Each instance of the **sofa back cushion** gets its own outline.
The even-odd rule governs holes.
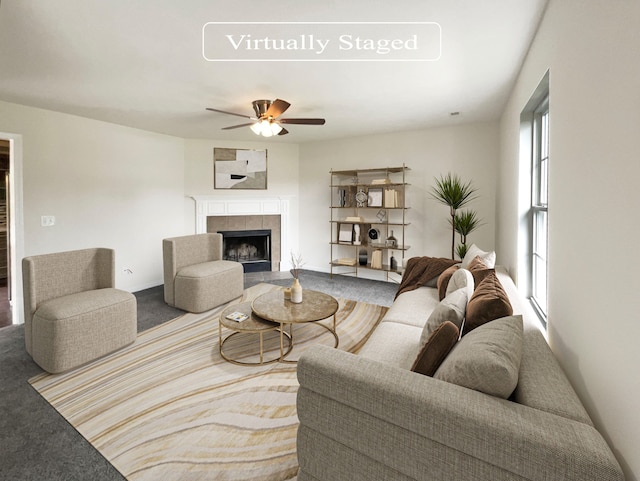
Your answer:
[[[523,321],[521,316],[511,316],[492,321],[479,327],[462,338],[451,351],[434,374],[435,378],[452,383],[488,394],[506,399],[512,394],[518,382],[522,350]]]

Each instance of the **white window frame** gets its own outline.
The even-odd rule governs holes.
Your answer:
[[[548,192],[549,166],[549,98],[547,94],[534,110],[533,115],[532,150],[532,182],[530,218],[530,285],[531,289],[530,296],[531,303],[545,325],[547,321],[548,305]]]

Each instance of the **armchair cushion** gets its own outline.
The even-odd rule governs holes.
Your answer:
[[[43,369],[53,373],[63,372],[115,351],[135,341],[137,334],[137,306],[135,296],[128,292],[111,288],[106,288],[72,294],[44,302],[33,315],[33,358]]]
[[[242,295],[244,287],[244,270],[241,264],[237,262],[223,260],[223,239],[220,233],[204,233],[163,239],[164,294],[165,302],[170,305],[191,312],[202,312],[213,308]]]
[[[188,266],[179,270],[174,280],[175,306],[186,311],[197,313],[206,311],[242,295],[244,288],[243,268],[241,264],[233,261],[217,260]]]

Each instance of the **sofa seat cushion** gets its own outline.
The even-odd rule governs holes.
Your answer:
[[[385,315],[383,322],[388,321],[405,324],[422,329],[426,323],[432,311],[438,306],[439,302],[436,288],[420,287],[413,290],[401,293]]]
[[[133,342],[137,335],[137,304],[135,296],[128,292],[112,288],[106,288],[81,292],[51,299],[42,303],[34,313],[32,321],[32,355],[35,361],[48,372],[56,373],[65,371],[110,353]]]
[[[518,381],[522,353],[523,333],[523,325],[522,316],[517,315],[498,319],[483,325],[475,329],[460,340],[444,360],[434,375],[435,378],[505,399],[509,398],[515,389]]]
[[[422,346],[420,342],[421,328],[408,325],[403,323],[389,322],[382,322],[375,330],[369,339],[358,354],[363,357],[400,368],[410,370]]]

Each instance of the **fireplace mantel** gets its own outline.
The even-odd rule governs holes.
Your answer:
[[[280,215],[281,231],[280,245],[281,245],[280,259],[288,259],[288,255],[283,255],[291,250],[287,240],[290,238],[289,227],[290,198],[285,196],[263,197],[226,197],[206,195],[191,195],[196,204],[196,233],[207,233],[207,217],[214,216],[238,216],[261,215]]]

